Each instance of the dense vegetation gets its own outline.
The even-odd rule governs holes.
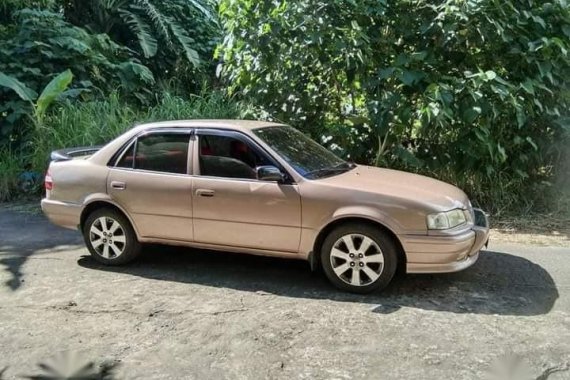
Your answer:
[[[570,106],[570,7],[566,0],[538,1],[450,0],[360,0],[308,1],[202,0],[6,0],[0,6],[0,171],[0,200],[16,194],[22,170],[43,171],[47,152],[60,146],[101,143],[138,121],[167,118],[214,117],[249,117],[274,119],[288,122],[316,138],[343,157],[359,162],[420,172],[455,183],[489,209],[496,212],[552,209],[569,176]],[[51,81],[52,95],[46,103],[44,87]],[[74,76],[67,84],[64,79],[67,70]]]

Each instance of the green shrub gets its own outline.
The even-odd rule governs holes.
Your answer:
[[[13,13],[14,24],[0,35],[0,73],[15,79],[37,93],[54,77],[61,72],[69,69],[73,72],[74,80],[71,86],[74,91],[68,91],[62,96],[69,98],[85,97],[92,98],[119,89],[125,93],[138,98],[146,97],[154,80],[152,72],[138,60],[129,56],[130,51],[114,42],[105,34],[93,34],[84,29],[72,25],[66,21],[61,13],[44,10],[24,9]],[[26,141],[29,124],[25,118],[33,112],[29,102],[9,89],[0,87],[0,146],[9,144],[15,146]]]
[[[431,175],[460,185],[494,212],[514,207],[524,210],[542,202],[558,161],[552,147],[564,148],[561,135],[570,129],[568,78],[570,74],[570,2],[563,0],[540,2],[532,0],[510,1],[405,0],[383,1],[366,0],[253,2],[245,0],[222,0],[219,14],[227,34],[218,52],[224,59],[223,75],[232,91],[251,98],[271,116],[290,123],[341,148],[342,153],[360,163],[399,168]]]

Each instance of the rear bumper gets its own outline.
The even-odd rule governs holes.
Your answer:
[[[80,218],[82,209],[81,205],[65,202],[56,201],[43,198],[41,202],[41,207],[43,212],[50,221],[55,224],[70,229],[77,229],[80,223]]]
[[[479,252],[488,241],[489,235],[489,226],[488,219],[482,211],[476,210],[479,214],[477,220],[477,225],[453,235],[445,236],[406,236],[401,240],[407,257],[407,273],[444,273],[461,271],[469,267],[475,263],[479,256]]]

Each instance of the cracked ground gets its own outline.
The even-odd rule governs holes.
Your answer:
[[[492,368],[514,355],[524,367],[529,379],[570,379],[570,372],[564,370],[570,362],[570,248],[510,244],[491,243],[475,265],[462,273],[439,275],[409,275],[398,279],[387,290],[361,297],[332,289],[322,274],[312,274],[305,262],[159,246],[146,247],[139,260],[126,267],[104,267],[90,259],[78,232],[62,229],[48,223],[43,217],[0,208],[0,378],[10,379],[42,373],[38,363],[65,353],[74,352],[79,360],[118,364],[116,377],[120,379],[429,379],[489,379]]]

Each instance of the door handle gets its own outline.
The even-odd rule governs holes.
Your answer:
[[[208,197],[212,197],[214,196],[214,192],[213,190],[205,189],[198,189],[196,190],[196,194],[197,196]]]
[[[126,188],[126,184],[123,182],[116,181],[112,181],[111,183],[111,187],[114,189],[119,190],[124,190]]]

